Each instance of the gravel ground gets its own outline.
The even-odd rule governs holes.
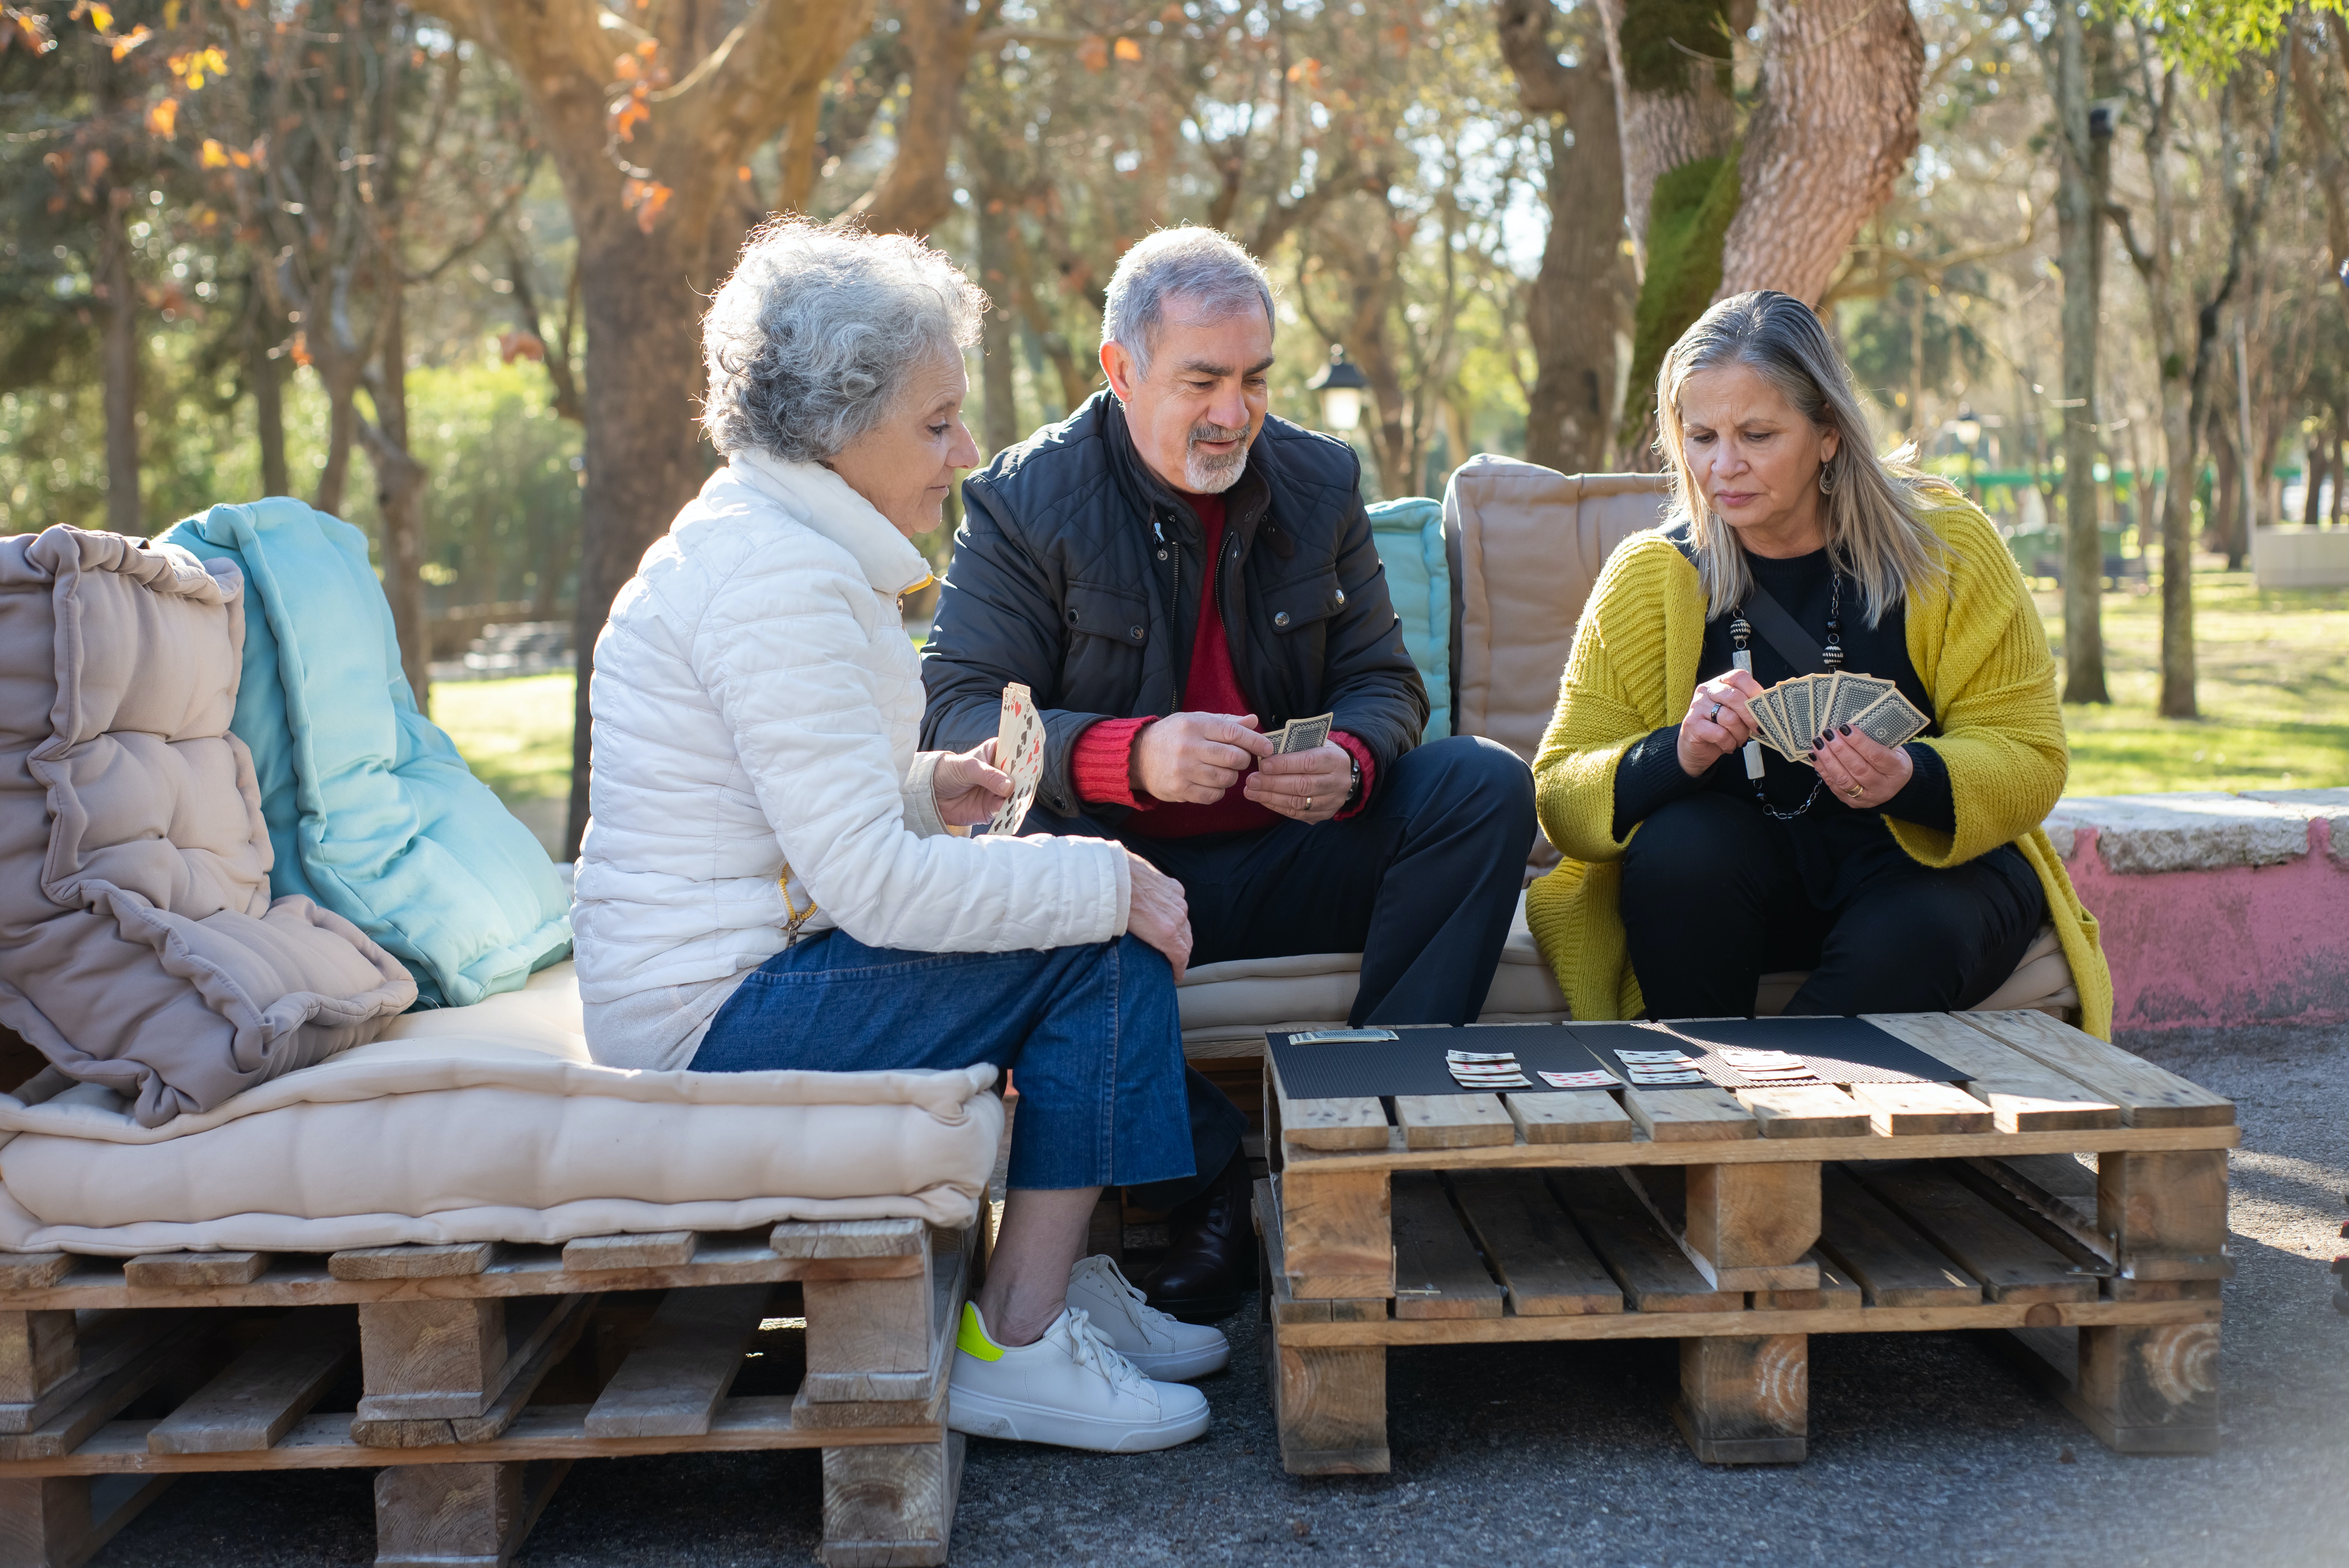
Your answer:
[[[1710,1469],[1692,1460],[1668,1418],[1678,1371],[1671,1342],[1394,1350],[1390,1367],[1392,1475],[1309,1481],[1281,1471],[1249,1322],[1234,1320],[1234,1368],[1206,1385],[1217,1418],[1206,1438],[1171,1454],[1119,1458],[973,1440],[965,1470],[952,1559],[957,1565],[1057,1563],[1434,1564],[1535,1562],[1635,1568],[1727,1563],[2012,1564],[2349,1564],[2349,1322],[2328,1306],[2349,1170],[2349,1026],[2168,1033],[2125,1043],[2238,1102],[2247,1146],[2233,1156],[2231,1214],[2240,1273],[2226,1288],[2223,1450],[2204,1458],[2116,1457],[2023,1379],[1981,1335],[1877,1335],[1813,1338],[1810,1460],[1800,1467]],[[817,1459],[795,1453],[581,1462],[516,1560],[531,1568],[706,1568],[810,1563],[819,1531]],[[108,1548],[98,1568],[151,1564],[366,1564],[372,1557],[371,1471],[184,1479]]]

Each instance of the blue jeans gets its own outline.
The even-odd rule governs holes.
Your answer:
[[[1007,1184],[1019,1189],[1073,1189],[1170,1181],[1194,1172],[1184,1065],[1171,968],[1164,956],[1133,935],[1098,944],[996,953],[926,953],[873,948],[835,929],[787,947],[748,975],[716,1015],[690,1066],[696,1071],[731,1072],[778,1069],[843,1071],[962,1068],[984,1062],[1015,1071],[1019,1099]]]

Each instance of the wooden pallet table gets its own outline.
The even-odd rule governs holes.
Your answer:
[[[1267,1371],[1287,1470],[1302,1475],[1387,1470],[1385,1355],[1388,1346],[1567,1339],[1673,1338],[1681,1343],[1680,1430],[1708,1463],[1791,1462],[1806,1457],[1809,1335],[2003,1328],[2098,1438],[2120,1452],[2202,1452],[2216,1447],[2220,1284],[2232,1270],[2226,1251],[2226,1151],[2240,1141],[2230,1102],[2039,1012],[1880,1016],[1870,1020],[1965,1073],[1970,1084],[1682,1089],[1291,1100],[1271,1062],[1265,1087],[1270,1180],[1257,1185]]]
[[[604,1236],[553,1246],[477,1244],[370,1248],[325,1254],[191,1253],[123,1259],[0,1253],[0,1568],[75,1568],[180,1474],[196,1471],[375,1467],[378,1564],[504,1564],[512,1555],[574,1459],[794,1448],[823,1449],[823,1561],[833,1568],[944,1563],[955,1507],[963,1442],[943,1426],[956,1317],[979,1263],[979,1228],[947,1232],[903,1219],[779,1224],[755,1233]],[[794,1397],[730,1394],[762,1319],[787,1312],[806,1321],[806,1374]],[[594,1363],[587,1403],[533,1402],[565,1360]],[[357,1408],[319,1414],[316,1405],[357,1367]],[[573,1357],[591,1322],[626,1336]],[[629,1303],[634,1311],[598,1313],[598,1302]]]

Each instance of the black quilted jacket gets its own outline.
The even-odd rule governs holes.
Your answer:
[[[1102,392],[1065,421],[1002,453],[964,484],[966,515],[922,663],[927,699],[921,740],[925,749],[968,749],[996,732],[1005,684],[1026,682],[1044,713],[1049,738],[1039,803],[1065,816],[1081,810],[1070,773],[1074,739],[1093,720],[1178,712],[1207,570],[1196,516],[1141,462],[1115,397]],[[1226,541],[1215,583],[1237,676],[1266,729],[1327,711],[1384,767],[1415,746],[1430,711],[1423,682],[1405,648],[1358,489],[1359,459],[1344,443],[1269,417],[1251,448],[1247,472],[1227,494]]]

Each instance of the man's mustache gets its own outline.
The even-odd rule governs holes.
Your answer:
[[[1227,428],[1212,423],[1204,423],[1195,427],[1187,438],[1192,444],[1208,441],[1244,440],[1248,433],[1248,426]]]

